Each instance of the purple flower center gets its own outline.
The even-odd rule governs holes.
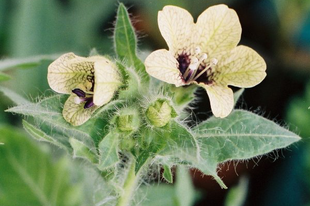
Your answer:
[[[197,83],[212,84],[213,82],[213,75],[214,77],[213,67],[217,64],[217,60],[213,60],[210,62],[204,60],[208,59],[206,54],[201,54],[200,51],[193,55],[192,55],[185,52],[182,53],[177,56],[176,59],[178,63],[178,68],[182,75],[182,78],[185,83],[191,83],[194,81],[199,82]]]

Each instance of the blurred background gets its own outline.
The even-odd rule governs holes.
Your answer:
[[[236,185],[241,177],[246,176],[249,181],[245,189],[247,194],[243,205],[282,205],[310,205],[310,144],[308,138],[310,134],[310,109],[310,42],[310,0],[190,0],[121,0],[129,8],[139,39],[139,48],[142,60],[152,50],[167,47],[159,32],[157,24],[157,12],[168,4],[180,6],[188,10],[195,18],[209,6],[216,4],[224,3],[237,11],[243,30],[240,44],[248,45],[258,52],[267,61],[267,78],[259,85],[254,88],[246,90],[237,106],[260,114],[301,135],[303,140],[287,149],[281,150],[256,159],[243,162],[230,162],[221,166],[220,175],[230,188]],[[92,48],[96,48],[101,54],[109,54],[113,56],[113,28],[118,2],[113,0],[0,0],[0,59],[15,58],[20,58],[43,54],[60,54],[71,51],[82,56],[87,56]],[[35,99],[49,89],[46,81],[47,67],[50,62],[44,61],[41,65],[30,69],[12,70],[6,72],[13,77],[10,81],[1,82],[1,86],[6,86],[30,99]],[[193,183],[200,195],[195,205],[224,205],[229,190],[222,190],[216,182],[207,176],[202,176],[198,171],[192,170]],[[0,93],[0,125],[3,130],[21,128],[21,118],[3,111],[13,104]],[[204,98],[195,110],[197,119],[203,120],[210,115],[209,104],[206,94],[202,91],[197,91]],[[0,170],[0,176],[4,177],[6,170]],[[7,167],[2,157],[1,167]],[[1,193],[3,189],[0,185],[0,199],[2,198]],[[53,153],[60,152],[52,148]]]

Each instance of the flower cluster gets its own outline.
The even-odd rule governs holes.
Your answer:
[[[247,88],[255,86],[265,78],[266,64],[262,57],[249,47],[238,45],[241,35],[241,26],[236,12],[225,5],[217,5],[207,9],[200,15],[195,24],[192,16],[184,9],[174,6],[166,6],[158,14],[158,23],[160,31],[167,43],[169,50],[161,49],[153,52],[145,59],[145,67],[148,74],[158,79],[178,87],[193,84],[203,87],[206,91],[209,97],[212,111],[215,116],[223,118],[229,115],[234,105],[233,90],[228,86]],[[77,56],[72,53],[62,55],[48,67],[48,83],[54,91],[71,95],[64,106],[63,115],[68,122],[76,126],[82,124],[90,118],[92,113],[99,107],[109,102],[122,84],[122,77],[115,64],[104,56],[93,56],[86,58]],[[159,125],[165,125],[160,118],[152,121]],[[146,115],[156,113],[154,108],[149,108]]]

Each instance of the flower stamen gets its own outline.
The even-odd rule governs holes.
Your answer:
[[[203,62],[205,60],[209,57],[208,56],[206,53],[202,53],[201,55],[201,49],[198,47],[196,47],[194,52],[194,56],[191,57],[191,59],[190,63],[185,72],[183,75],[184,80],[186,80],[188,82],[192,81],[193,79],[197,79],[195,76],[199,68],[199,67]]]
[[[213,58],[209,64],[209,65],[204,68],[196,77],[195,75],[194,81],[197,79],[204,73],[209,69],[216,65],[218,62],[218,60],[214,58]]]
[[[74,99],[74,101],[76,104],[80,104],[84,102],[85,102],[84,109],[86,109],[92,107],[94,105],[93,100],[93,92],[85,92],[81,89],[78,88],[74,89],[73,88],[72,92],[77,95]]]

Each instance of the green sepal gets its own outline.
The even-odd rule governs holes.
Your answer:
[[[144,128],[138,136],[137,136],[140,148],[135,151],[134,153],[137,162],[136,167],[136,171],[148,163],[150,159],[151,159],[158,155],[156,158],[158,161],[157,163],[164,165],[169,165],[186,164],[191,165],[191,162],[197,162],[199,158],[199,149],[195,137],[191,134],[190,130],[180,123],[172,119],[165,127],[152,129],[148,128]]]
[[[176,107],[180,107],[183,108],[189,104],[194,98],[195,97],[194,93],[197,89],[198,87],[195,85],[190,85],[182,87],[176,87],[173,85],[167,85],[166,88],[173,98],[173,102],[174,102]]]
[[[157,100],[149,105],[146,111],[146,116],[152,126],[160,128],[166,126],[173,118],[177,117],[177,114],[174,108],[171,106],[169,101],[164,99],[157,99]]]

